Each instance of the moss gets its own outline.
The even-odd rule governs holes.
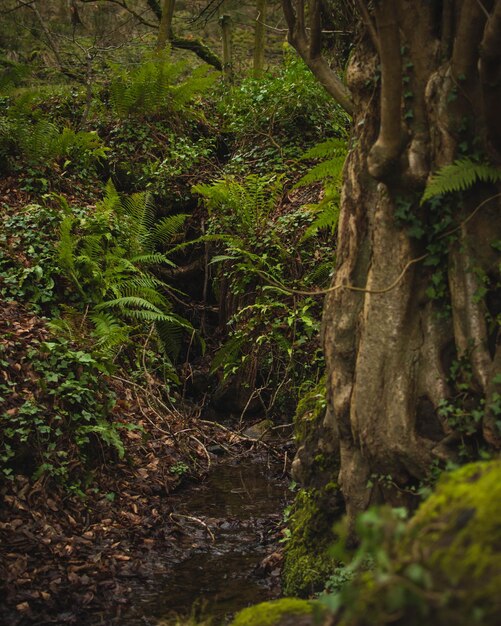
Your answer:
[[[295,437],[297,443],[303,443],[308,436],[309,433],[315,430],[315,425],[324,418],[326,407],[326,380],[324,376],[317,385],[303,396],[299,400],[294,417]]]
[[[442,478],[433,494],[419,509],[407,526],[401,539],[394,543],[387,566],[362,574],[345,594],[345,608],[339,626],[360,626],[393,623],[409,626],[420,626],[425,623],[431,623],[435,626],[471,626],[478,623],[484,626],[499,626],[501,613],[501,468],[501,460],[487,463],[470,464]]]
[[[336,566],[336,561],[329,555],[329,550],[335,539],[332,529],[333,524],[339,513],[339,491],[336,483],[330,482],[322,489],[302,489],[297,494],[290,523],[291,538],[286,547],[283,574],[283,582],[284,592],[290,595],[305,596],[322,589],[326,579],[333,571]]]
[[[450,595],[442,610],[445,620],[441,619],[440,623],[466,624],[480,620],[483,625],[498,624],[501,614],[501,597],[499,593],[501,586],[501,461],[487,463],[472,463],[442,478],[434,494],[420,508],[410,524],[407,536],[401,547],[402,558],[410,550],[420,555],[420,562],[431,574],[436,588],[442,589]]]
[[[288,617],[308,616],[313,614],[315,607],[319,605],[314,602],[292,598],[286,598],[269,602],[265,602],[242,610],[236,615],[230,626],[278,626],[285,622],[289,622]]]

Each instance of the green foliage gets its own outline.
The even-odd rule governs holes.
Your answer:
[[[10,89],[19,85],[30,75],[30,69],[27,65],[8,59],[0,54],[0,92],[4,93]]]
[[[75,166],[88,167],[106,158],[107,149],[103,144],[96,132],[75,131],[68,127],[61,130],[52,122],[45,118],[32,120],[25,116],[16,117],[12,116],[0,118],[0,151],[13,163],[15,158],[31,166],[43,168],[56,161],[66,169],[72,162]]]
[[[415,626],[430,622],[439,626],[481,624],[485,626],[496,626],[499,620],[500,603],[497,591],[500,581],[499,525],[500,507],[499,489],[500,465],[498,461],[488,463],[476,463],[467,465],[452,473],[443,475],[433,495],[423,503],[411,521],[405,524],[405,511],[386,508],[366,511],[359,519],[356,527],[362,542],[354,556],[338,545],[337,555],[343,553],[348,566],[356,575],[337,592],[326,597],[324,602],[335,614],[335,622],[341,626],[362,626],[368,623],[378,624],[399,622]]]
[[[160,53],[155,53],[147,58],[137,67],[132,69],[115,65],[111,66],[113,74],[110,86],[110,102],[116,114],[122,118],[132,115],[147,116],[162,111],[170,113],[189,110],[189,105],[212,85],[216,77],[216,73],[209,73],[205,65],[192,71],[185,80],[181,82],[181,78],[185,70],[185,64],[181,62],[172,62],[169,50]]]
[[[302,160],[322,159],[319,163],[311,168],[296,184],[296,188],[307,186],[320,181],[323,185],[323,196],[318,203],[306,206],[316,215],[315,219],[305,232],[303,236],[303,241],[314,235],[321,229],[326,229],[333,235],[338,224],[340,209],[340,199],[341,177],[347,150],[346,141],[338,138],[332,138],[314,146],[302,155]]]
[[[251,77],[246,78],[230,90],[226,88],[220,100],[219,109],[223,117],[225,130],[228,134],[228,144],[232,146],[232,157],[227,170],[240,174],[245,172],[262,173],[273,171],[288,171],[292,162],[296,161],[304,148],[328,135],[343,136],[349,126],[349,118],[343,110],[335,104],[296,53],[287,45],[284,50],[283,64],[273,72],[263,75],[258,79]]]
[[[262,603],[244,609],[236,614],[236,615],[230,626],[278,626],[283,623],[293,623],[294,620],[303,616],[313,615],[320,611],[320,607],[313,601],[302,600],[295,598],[283,598],[281,599]]]
[[[335,538],[332,528],[334,519],[340,515],[338,492],[338,485],[331,483],[320,489],[300,489],[296,495],[289,523],[290,538],[285,547],[285,560],[282,573],[284,593],[304,597],[322,589],[327,578],[332,575],[338,563],[331,554],[329,548]]]
[[[242,135],[263,132],[278,136],[285,133],[289,140],[302,138],[312,140],[320,138],[322,133],[343,132],[348,125],[348,119],[327,94],[294,50],[287,45],[284,48],[283,66],[277,71],[276,75],[268,74],[258,78],[246,78],[229,92],[226,99],[222,102],[222,110],[227,122],[228,130]]]
[[[29,301],[35,308],[48,311],[57,299],[57,265],[54,255],[54,248],[57,230],[60,220],[59,212],[49,207],[31,203],[20,211],[4,217],[4,227],[0,232],[0,295],[5,300],[14,300]]]
[[[168,296],[169,288],[165,283],[157,278],[150,268],[163,265],[174,266],[164,253],[156,251],[157,246],[166,246],[168,239],[182,229],[186,215],[170,216],[156,223],[154,207],[148,194],[137,194],[127,197],[121,197],[110,182],[103,200],[97,204],[93,213],[81,218],[76,216],[65,206],[66,217],[61,222],[58,249],[59,266],[80,294],[80,306],[90,306],[90,317],[98,343],[105,348],[116,345],[122,337],[126,338],[136,325],[146,321],[149,326],[153,324],[167,354],[172,356],[178,353],[182,330],[193,331],[188,321],[174,313]]]
[[[451,193],[460,192],[470,188],[477,182],[494,183],[501,182],[501,169],[490,165],[484,162],[479,162],[469,158],[464,158],[455,161],[455,162],[442,168],[434,175],[428,183],[421,200],[421,204],[433,197]]]
[[[25,381],[18,381],[12,370],[5,344],[0,344],[0,360],[6,369],[6,375],[0,382],[0,396],[4,407],[1,414],[2,426],[0,433],[0,467],[4,477],[11,477],[18,472],[32,473],[36,478],[44,474],[66,481],[75,478],[72,474],[77,467],[85,466],[90,459],[98,456],[98,443],[114,450],[119,457],[123,457],[124,449],[119,433],[119,425],[110,418],[114,403],[114,396],[104,380],[100,366],[91,353],[80,349],[63,339],[44,341],[34,338],[29,341],[22,372],[27,376]]]
[[[240,182],[234,177],[218,180],[212,185],[198,185],[193,189],[203,196],[210,215],[208,237],[220,236],[219,253],[212,257],[212,264],[219,264],[218,280],[215,286],[221,285],[241,303],[228,322],[229,336],[214,358],[212,370],[221,369],[225,378],[257,362],[263,379],[262,388],[269,394],[273,386],[280,389],[286,381],[289,389],[298,389],[306,379],[316,381],[322,363],[316,339],[319,325],[319,304],[311,298],[289,298],[278,285],[311,276],[323,264],[332,266],[332,248],[313,239],[307,244],[299,246],[302,235],[312,220],[311,213],[303,207],[289,213],[280,211],[280,202],[283,194],[281,177],[249,175]],[[275,393],[272,397],[272,405],[280,400]],[[289,393],[287,401],[291,404],[294,399]]]
[[[282,192],[281,177],[273,176],[260,176],[252,174],[245,178],[243,182],[239,182],[233,176],[218,180],[209,185],[203,184],[194,186],[193,191],[203,196],[210,215],[217,215],[219,228],[223,229],[224,233],[243,240],[253,236],[257,236],[263,232]]]

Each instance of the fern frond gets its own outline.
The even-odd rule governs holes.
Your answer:
[[[97,346],[110,351],[115,347],[121,345],[126,342],[130,331],[129,327],[111,313],[102,311],[98,312],[95,311],[89,316],[94,325],[94,334]]]
[[[334,259],[321,263],[315,267],[311,273],[307,276],[309,284],[322,287],[328,283],[331,277],[332,273],[334,269]]]
[[[345,140],[337,138],[331,138],[314,146],[305,152],[301,157],[302,160],[324,159],[331,158],[335,156],[345,156],[347,149],[347,145]]]
[[[164,254],[160,253],[149,253],[147,254],[140,254],[131,258],[130,261],[131,263],[139,265],[168,265],[172,267],[176,267],[176,264],[169,259]]]
[[[165,217],[155,223],[149,234],[148,243],[148,249],[152,250],[157,246],[165,246],[172,243],[174,237],[180,233],[189,215],[187,214],[178,214]]]
[[[126,307],[131,306],[136,307],[141,310],[145,310],[156,313],[161,316],[163,313],[157,306],[145,299],[138,296],[124,296],[109,300],[108,300],[96,305],[95,309],[99,311],[109,309],[114,307],[118,307],[125,310]]]
[[[294,186],[296,188],[306,186],[319,181],[332,180],[340,181],[340,180],[345,160],[345,155],[337,156],[317,164],[308,171]]]
[[[210,373],[213,374],[222,367],[236,362],[241,352],[241,350],[246,341],[244,335],[234,335],[227,340],[217,352],[214,357],[211,364]]]
[[[73,272],[74,270],[75,252],[78,240],[73,234],[72,230],[75,222],[74,216],[66,216],[61,222],[59,229],[59,240],[57,245],[58,261],[60,268],[67,272]]]
[[[456,161],[440,169],[437,173],[433,175],[427,185],[421,200],[421,204],[433,197],[449,193],[460,192],[472,187],[476,182],[494,183],[501,182],[501,169],[486,163],[480,163],[468,158],[464,158]]]
[[[329,229],[333,235],[339,222],[340,208],[338,204],[333,202],[329,202],[325,204],[323,209],[312,223],[306,230],[300,241],[304,241],[315,235],[320,229]]]

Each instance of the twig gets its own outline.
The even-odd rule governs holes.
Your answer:
[[[201,447],[207,458],[208,465],[207,466],[207,470],[209,470],[211,466],[211,462],[210,455],[205,446],[198,438],[193,435],[189,435],[189,438],[196,442]]]
[[[216,539],[213,533],[207,524],[202,520],[196,517],[178,513],[170,513],[169,517],[171,518],[171,519],[175,517],[179,517],[193,521],[203,526],[211,538],[213,543],[215,543]]]

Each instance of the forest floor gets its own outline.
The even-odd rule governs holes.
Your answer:
[[[183,460],[190,459],[198,480],[204,477],[217,459],[210,449],[236,454],[249,454],[249,449],[261,447],[241,434],[220,425],[201,421],[195,406],[190,414],[186,406],[181,413],[163,405],[154,389],[141,388],[118,376],[113,381],[120,421],[141,427],[126,432],[124,439],[126,452],[123,460],[103,462],[94,468],[92,485],[75,494],[43,477],[34,482],[19,474],[0,488],[0,612],[4,626],[81,623],[81,616],[87,612],[120,615],[120,607],[127,604],[131,579],[146,579],[163,570],[167,553],[176,551],[180,536],[191,531],[171,517],[172,506],[168,496],[186,482],[180,475],[185,467]],[[0,308],[0,337],[10,357],[2,375],[14,385],[19,380],[25,394],[38,393],[26,354],[32,342],[44,339],[44,322],[18,305],[1,303]],[[155,564],[156,556],[161,556],[162,563]]]
[[[180,538],[194,532],[193,528],[172,517],[171,493],[189,488],[190,480],[202,481],[219,458],[214,452],[232,457],[251,454],[264,447],[280,458],[284,451],[218,423],[201,419],[201,406],[182,401],[176,406],[166,398],[161,382],[147,375],[140,385],[119,370],[107,378],[107,383],[116,398],[113,414],[123,427],[124,457],[98,450],[86,484],[62,485],[44,475],[37,480],[27,479],[23,467],[0,485],[0,622],[5,626],[82,623],[83,615],[114,615],[118,621],[131,591],[131,580],[138,581],[156,576],[165,569],[166,557],[182,550]],[[4,408],[13,417],[27,397],[36,400],[46,392],[40,374],[34,370],[31,357],[51,336],[46,319],[20,303],[0,301],[0,346],[2,361],[0,382],[14,390]],[[30,202],[29,194],[16,190],[16,180],[3,179],[0,189],[0,202],[12,214]]]

